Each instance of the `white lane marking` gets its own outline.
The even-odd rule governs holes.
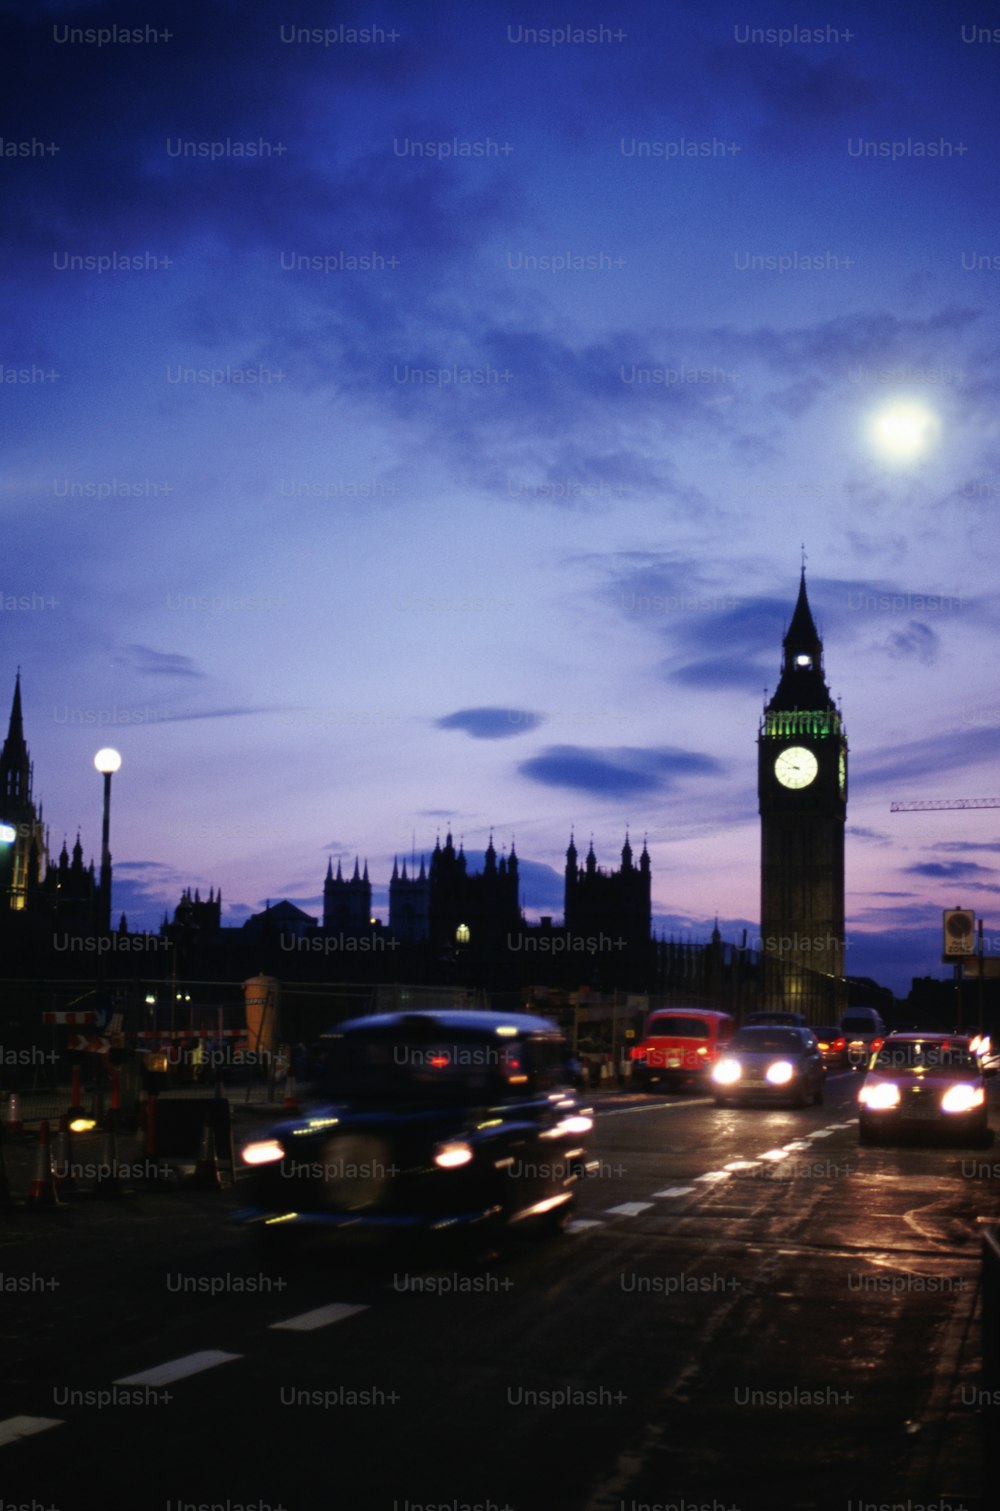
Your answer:
[[[763,1153],[758,1157],[763,1160],[779,1161],[788,1158],[788,1151],[785,1149],[773,1149]]]
[[[676,1186],[658,1191],[653,1194],[655,1198],[663,1198],[676,1197],[688,1194],[696,1190],[692,1184],[687,1186]]]
[[[326,1326],[368,1309],[365,1304],[333,1303],[270,1325],[271,1330],[312,1331]]]
[[[830,1127],[813,1131],[805,1137],[810,1140],[829,1137],[834,1130]]]
[[[782,1147],[787,1150],[793,1152],[807,1148],[809,1143],[804,1139],[798,1139],[789,1143]]]
[[[747,1169],[754,1168],[759,1164],[759,1160],[748,1160],[738,1159],[730,1162],[723,1167],[723,1169],[732,1172]]]
[[[112,1383],[125,1385],[132,1384],[165,1385],[199,1373],[227,1362],[239,1359],[243,1355],[217,1350],[203,1350],[135,1374],[117,1379]]]
[[[635,1216],[651,1207],[652,1203],[650,1202],[629,1201],[605,1210],[610,1214],[630,1216]]]
[[[0,1448],[63,1423],[63,1419],[55,1419],[19,1415],[0,1421]]]
[[[600,1111],[595,1111],[595,1117],[602,1117],[659,1111],[698,1106],[707,1106],[713,1104],[713,1098],[693,1098],[683,1102],[669,1103],[658,1103]]]
[[[572,1219],[566,1224],[566,1232],[575,1232],[593,1228],[606,1225],[599,1220],[577,1219]]]
[[[706,1173],[695,1178],[696,1182],[719,1182],[729,1179],[729,1171],[724,1169]]]

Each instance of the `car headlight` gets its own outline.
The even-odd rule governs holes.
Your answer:
[[[241,1157],[244,1163],[255,1166],[273,1162],[283,1159],[285,1155],[285,1151],[282,1145],[274,1139],[250,1143],[242,1149]]]
[[[712,1079],[720,1085],[729,1085],[735,1083],[741,1076],[742,1068],[739,1062],[732,1058],[725,1058],[718,1061],[712,1072]]]
[[[897,1106],[900,1100],[900,1093],[898,1085],[892,1082],[881,1081],[871,1085],[864,1084],[859,1093],[859,1103],[873,1110],[884,1110]]]
[[[964,1113],[984,1103],[984,1088],[962,1083],[954,1085],[947,1090],[942,1099],[941,1104],[942,1111],[949,1113]]]
[[[783,1060],[771,1063],[765,1072],[766,1078],[772,1085],[786,1085],[793,1077],[795,1073],[794,1066],[789,1062]]]
[[[456,1141],[440,1144],[436,1147],[433,1158],[436,1165],[444,1169],[453,1169],[463,1166],[471,1161],[473,1157],[473,1152],[471,1147],[467,1142]]]

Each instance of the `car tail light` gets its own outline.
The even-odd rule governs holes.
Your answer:
[[[873,1054],[879,1052],[883,1046],[885,1042],[884,1038],[880,1037],[876,1037],[871,1043],[870,1050]]]
[[[846,1039],[843,1037],[838,1037],[833,1043],[831,1047],[834,1052],[838,1052],[843,1051],[846,1047]]]

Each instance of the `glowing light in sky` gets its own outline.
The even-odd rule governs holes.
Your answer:
[[[880,410],[871,421],[871,434],[876,448],[885,460],[899,464],[916,460],[927,453],[937,440],[940,430],[940,422],[937,416],[919,401],[900,400]]]

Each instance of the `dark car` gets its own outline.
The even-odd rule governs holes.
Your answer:
[[[780,1010],[769,1010],[750,1013],[746,1016],[743,1026],[747,1027],[764,1025],[798,1027],[809,1027],[807,1019],[799,1012]]]
[[[903,1136],[943,1135],[982,1145],[992,1142],[988,1122],[986,1078],[997,1074],[993,1066],[984,1066],[968,1037],[936,1033],[910,1032],[890,1035],[872,1055],[859,1095],[859,1138],[865,1145]]]
[[[848,1063],[847,1040],[842,1030],[837,1025],[825,1025],[814,1028],[814,1032],[825,1066],[829,1069],[841,1069],[846,1067]]]
[[[794,1106],[802,1107],[810,1100],[818,1104],[823,1100],[824,1066],[815,1036],[808,1028],[759,1025],[743,1027],[734,1034],[726,1050],[713,1069],[711,1078],[716,1106],[749,1099],[772,1101],[779,1098],[791,1098]]]
[[[324,1036],[312,1070],[317,1104],[242,1149],[247,1205],[236,1218],[274,1233],[308,1225],[375,1234],[492,1235],[510,1225],[556,1230],[574,1207],[576,1180],[589,1166],[584,1139],[593,1127],[592,1111],[576,1096],[569,1048],[556,1024],[536,1016],[444,1009],[372,1016],[344,1022]]]
[[[846,1038],[848,1061],[855,1070],[863,1070],[867,1065],[872,1053],[880,1048],[887,1034],[885,1023],[876,1009],[861,1007],[848,1010],[842,1017],[840,1027]]]

